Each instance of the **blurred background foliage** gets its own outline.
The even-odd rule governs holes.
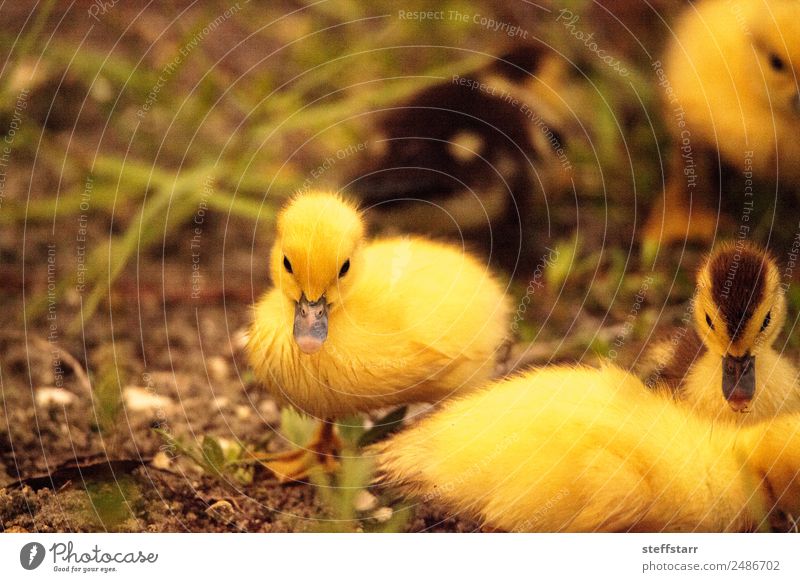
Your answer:
[[[430,11],[428,2],[336,2],[165,3],[162,9],[141,11],[119,2],[93,18],[87,14],[99,4],[86,2],[64,14],[61,2],[42,3],[34,13],[18,6],[17,27],[8,25],[0,38],[7,59],[3,73],[3,116],[10,117],[18,91],[31,89],[26,120],[14,144],[14,183],[8,186],[0,218],[4,225],[51,223],[53,233],[75,230],[75,217],[90,212],[86,291],[82,299],[82,317],[91,316],[101,301],[109,301],[114,282],[149,249],[164,249],[192,235],[192,219],[205,205],[216,219],[247,225],[254,237],[268,232],[276,206],[309,178],[309,173],[346,144],[368,143],[366,155],[375,155],[374,112],[403,102],[424,87],[448,81],[454,75],[470,75],[521,44],[544,43],[563,60],[565,79],[548,79],[566,111],[565,129],[581,197],[596,198],[599,213],[623,213],[658,189],[661,176],[657,163],[661,133],[652,83],[640,65],[650,57],[643,46],[626,47],[599,18],[607,9],[601,4],[577,1],[535,9],[518,4],[445,2],[436,11],[478,15],[522,26],[528,35],[524,41],[456,19],[422,21],[398,18],[398,11]],[[623,77],[588,53],[588,49],[554,21],[562,6],[584,17],[584,29],[611,44],[632,75]],[[352,155],[313,182],[315,186],[337,188],[364,160]],[[47,300],[33,292],[27,306],[32,314],[41,314]],[[74,269],[62,268],[61,293],[74,286]],[[604,16],[619,28],[630,18],[621,6],[622,16]],[[654,35],[625,35],[633,46]],[[264,254],[264,240],[255,238],[256,249]],[[576,212],[571,202],[563,211]]]

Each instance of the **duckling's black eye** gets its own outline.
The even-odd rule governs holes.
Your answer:
[[[710,329],[714,330],[715,328],[713,324],[709,315],[707,314],[706,313],[705,318],[706,322]]]
[[[291,274],[293,273],[292,266],[290,262],[286,256],[284,256],[283,260],[283,264],[287,272]]]
[[[349,270],[350,266],[350,261],[348,258],[343,264],[339,272],[339,278],[343,277]]]
[[[783,71],[785,67],[785,63],[781,57],[774,53],[769,53],[769,63],[772,69],[776,71]]]
[[[761,326],[760,331],[761,332],[763,332],[769,325],[771,321],[771,311],[766,314],[766,315]]]

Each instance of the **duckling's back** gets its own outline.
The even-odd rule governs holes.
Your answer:
[[[362,342],[364,349],[377,354],[389,349],[408,375],[416,377],[415,384],[407,387],[414,394],[414,400],[432,401],[479,386],[489,379],[495,368],[500,348],[509,333],[509,303],[505,290],[489,268],[465,251],[454,246],[416,237],[383,239],[372,243],[364,250],[365,276],[344,304],[359,306],[335,340],[351,345],[342,349],[356,349],[354,343]]]
[[[369,277],[362,294],[383,298],[371,303],[372,312],[363,316],[384,320],[408,341],[433,348],[456,357],[455,351],[463,351],[464,337],[498,346],[508,333],[510,308],[504,289],[487,265],[483,264],[467,252],[454,246],[420,238],[388,238],[374,242],[365,251]]]
[[[750,494],[740,475],[740,464],[728,450],[735,433],[723,427],[712,437],[712,425],[699,420],[667,400],[647,391],[641,382],[617,368],[594,369],[561,367],[541,370],[497,384],[448,405],[444,410],[378,448],[379,464],[387,481],[421,497],[425,501],[439,501],[455,510],[477,515],[489,527],[511,531],[603,531],[718,530],[747,528],[746,517],[738,517]]]

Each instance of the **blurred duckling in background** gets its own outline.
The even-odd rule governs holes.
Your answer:
[[[435,502],[453,512],[477,517],[488,530],[543,532],[698,531],[748,531],[768,529],[772,512],[800,510],[800,414],[744,428],[715,424],[693,414],[668,397],[646,390],[640,379],[612,365],[601,369],[559,367],[545,368],[494,383],[487,388],[451,402],[415,426],[374,447],[382,482],[427,503]]]
[[[800,12],[797,0],[704,0],[687,8],[674,27],[674,37],[664,56],[663,69],[658,62],[654,67],[657,79],[664,89],[665,122],[672,135],[673,151],[664,198],[653,210],[645,227],[644,238],[652,245],[690,239],[711,240],[718,225],[716,192],[728,191],[725,179],[730,176],[736,177],[734,193],[745,189],[744,175],[750,171],[757,181],[771,185],[763,191],[788,191],[796,196],[800,179],[800,94],[797,78],[800,71]],[[723,207],[733,209],[740,201],[723,199],[719,200]],[[765,207],[773,201],[765,193],[761,206]],[[713,178],[720,175],[724,183],[718,185]],[[723,164],[722,173],[718,167],[718,154]]]
[[[488,66],[423,90],[377,122],[386,152],[360,169],[349,186],[367,208],[371,222],[417,233],[442,233],[459,240],[463,238],[486,253],[495,264],[511,271],[523,267],[536,248],[537,224],[549,221],[547,198],[570,187],[566,146],[560,129],[566,115],[556,109],[556,90],[541,85],[554,76],[555,57],[543,53],[544,48],[530,45],[504,55]]]
[[[800,412],[800,391],[796,367],[772,347],[783,326],[786,315],[786,300],[780,284],[781,277],[775,260],[764,250],[754,245],[741,241],[722,245],[707,257],[699,272],[693,310],[694,325],[675,341],[669,339],[655,344],[646,355],[641,374],[650,386],[661,385],[670,389],[699,414],[716,419],[726,419],[741,423],[757,422],[788,412]]]
[[[461,249],[420,238],[391,238],[366,242],[362,217],[354,206],[333,193],[311,193],[298,195],[281,212],[277,221],[277,235],[269,261],[274,286],[257,302],[246,351],[256,377],[277,401],[323,421],[315,438],[304,448],[274,457],[266,465],[282,479],[300,479],[319,462],[331,470],[338,444],[332,419],[340,416],[414,402],[435,402],[483,384],[494,373],[496,353],[506,336],[510,311],[502,286],[486,267]]]

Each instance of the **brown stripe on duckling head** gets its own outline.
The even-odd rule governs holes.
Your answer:
[[[730,247],[711,257],[709,271],[712,299],[719,308],[727,327],[729,337],[733,342],[744,331],[754,312],[764,298],[766,273],[766,256],[747,245],[739,247]]]

